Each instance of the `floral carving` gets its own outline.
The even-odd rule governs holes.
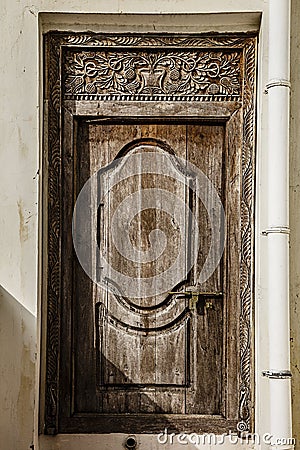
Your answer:
[[[71,98],[82,95],[95,95],[99,98],[109,95],[125,95],[128,100],[146,96],[154,100],[162,99],[166,96],[179,99],[184,99],[196,96],[224,96],[239,97],[241,93],[241,51],[221,52],[196,51],[190,52],[174,51],[148,52],[141,51],[129,52],[103,51],[94,51],[68,52],[65,57],[65,71],[66,75],[64,80],[65,98]]]

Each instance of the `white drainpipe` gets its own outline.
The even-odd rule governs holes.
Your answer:
[[[289,212],[288,189],[289,173],[288,169],[289,155],[289,106],[290,84],[289,78],[290,54],[289,42],[290,38],[290,0],[269,0],[269,80],[266,87],[268,94],[269,113],[268,140],[268,229],[263,232],[268,238],[268,307],[269,315],[268,319],[269,339],[269,368],[262,373],[269,378],[270,412],[270,434],[274,437],[272,448],[284,449],[294,447],[288,443],[276,442],[277,439],[292,438],[291,401],[290,345],[289,310]]]

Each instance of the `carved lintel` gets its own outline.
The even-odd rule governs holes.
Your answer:
[[[178,101],[182,100],[186,101],[235,100],[240,100],[242,89],[241,64],[242,51],[235,51],[176,51],[172,50],[156,51],[114,51],[110,50],[94,51],[87,50],[73,51],[68,49],[65,54],[64,71],[65,75],[64,84],[64,99],[82,99],[117,100]]]

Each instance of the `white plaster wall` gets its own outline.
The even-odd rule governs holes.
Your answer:
[[[33,398],[38,396],[38,366],[34,369],[34,353],[39,350],[35,327],[39,322],[38,241],[39,186],[40,142],[40,116],[39,27],[39,14],[64,12],[83,13],[192,13],[256,11],[263,11],[260,45],[258,83],[258,144],[256,222],[256,343],[257,357],[255,362],[256,372],[256,431],[262,434],[268,431],[268,382],[260,376],[262,370],[268,368],[268,357],[266,326],[266,290],[267,282],[265,270],[266,240],[260,233],[266,226],[267,166],[266,162],[267,96],[263,94],[267,76],[268,44],[267,37],[268,15],[268,0],[162,0],[78,0],[21,0],[17,1],[1,0],[0,9],[0,26],[2,37],[0,44],[1,61],[0,66],[1,98],[0,121],[0,165],[1,169],[0,186],[1,223],[0,230],[0,282],[3,287],[0,292],[1,375],[0,380],[0,448],[7,450],[19,450],[28,449],[34,437],[35,448],[46,449],[120,449],[125,436],[65,436],[37,438],[37,405],[34,412]],[[299,151],[298,100],[294,100],[294,115],[292,157],[292,207],[299,206]],[[299,260],[297,252],[300,245],[299,235],[300,215],[293,209],[292,220],[292,290],[295,300],[299,289]],[[60,29],[84,29],[91,18],[79,14],[71,21],[64,16],[41,16],[45,27]],[[246,25],[234,16],[218,23],[208,17],[199,19],[202,30],[211,29],[212,25],[223,31],[227,29],[239,31]],[[292,322],[294,342],[294,366],[299,359],[300,334],[298,330],[299,310],[297,308]],[[296,388],[294,400],[294,425],[300,428],[300,405]],[[141,437],[140,450],[156,449],[155,438]],[[295,22],[300,10],[298,0],[294,0],[294,39],[300,39]],[[294,91],[299,93],[300,85],[299,73],[294,69]],[[103,20],[96,19],[90,29],[96,29]],[[299,59],[299,51],[294,43],[294,57]],[[102,29],[111,29],[113,22]],[[139,28],[140,23],[136,22],[134,28]],[[195,18],[195,28],[200,26]]]

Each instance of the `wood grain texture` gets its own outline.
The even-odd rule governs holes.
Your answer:
[[[81,277],[76,276],[76,298],[82,302],[82,308],[76,306],[77,332],[81,327],[85,333],[76,336],[75,367],[82,367],[82,371],[75,371],[75,412],[87,412],[86,407],[90,403],[90,412],[96,409],[87,392],[97,392],[97,413],[156,413],[160,414],[179,413],[190,415],[195,414],[221,414],[221,406],[225,396],[222,377],[227,368],[222,368],[223,348],[223,299],[210,299],[213,309],[189,311],[187,299],[177,296],[160,295],[149,297],[132,298],[122,297],[122,286],[113,285],[117,295],[94,286],[94,296],[89,289],[90,281],[83,272]],[[78,190],[91,174],[125,154],[122,148],[132,147],[132,142],[147,144],[156,155],[156,142],[160,142],[177,155],[189,161],[209,178],[222,198],[224,163],[224,125],[142,124],[102,124],[82,122],[79,127],[77,176]],[[169,265],[173,260],[178,250],[180,236],[176,237],[170,218],[156,210],[147,209],[132,222],[131,238],[135,247],[148,247],[147,238],[152,229],[161,229],[166,233],[168,244],[164,256],[146,264],[132,264],[115,249],[110,232],[110,224],[115,211],[127,196],[153,187],[175,193],[184,201],[190,202],[187,187],[164,175],[165,167],[160,167],[162,175],[146,174],[132,177],[108,189],[109,195],[101,199],[100,240],[104,253],[114,267],[132,277],[151,277]],[[194,204],[190,204],[197,218],[200,232],[200,252],[194,269],[180,289],[199,289],[198,276],[207,257],[210,244],[210,225],[205,207],[199,199],[194,199]],[[222,291],[222,265],[200,289],[218,292]],[[102,183],[114,183],[118,176],[118,165],[103,175]],[[97,353],[97,374],[87,346],[92,344],[96,331]],[[94,332],[94,321],[84,316],[82,310],[91,311],[99,310]],[[187,226],[182,237],[189,243]],[[176,324],[186,307],[187,312],[182,320]],[[209,191],[201,193],[208,203]],[[155,308],[164,301],[165,307]],[[158,195],[157,206],[162,203]],[[91,386],[97,378],[97,386]],[[141,312],[140,307],[149,309]],[[133,312],[129,305],[136,307]],[[115,232],[122,233],[122,228]],[[80,381],[76,384],[77,376]]]
[[[48,131],[47,136],[45,164],[49,165],[48,180],[45,186],[48,191],[48,229],[47,244],[48,264],[46,270],[48,281],[47,289],[43,294],[47,301],[47,328],[45,408],[45,433],[54,434],[59,429],[66,432],[79,431],[105,432],[109,430],[125,430],[129,424],[142,432],[148,432],[169,421],[173,427],[186,425],[191,430],[215,431],[229,429],[238,420],[242,421],[245,429],[250,429],[253,424],[253,365],[252,356],[253,336],[252,325],[253,303],[253,235],[254,149],[254,86],[256,53],[255,38],[247,36],[189,37],[168,37],[134,36],[130,39],[112,36],[108,39],[104,36],[49,33],[45,52],[47,63],[46,71],[45,100],[48,106],[45,127]],[[200,417],[195,413],[177,416],[187,410],[182,408],[183,401],[178,392],[174,397],[165,392],[159,394],[161,403],[159,407],[154,406],[156,395],[151,392],[141,395],[133,391],[126,396],[119,392],[119,401],[108,403],[110,409],[115,403],[118,414],[127,410],[132,414],[140,407],[141,414],[125,424],[121,415],[110,420],[107,415],[96,416],[107,400],[99,401],[99,359],[96,350],[87,357],[89,370],[85,370],[84,357],[82,362],[74,360],[75,346],[98,349],[99,339],[95,334],[99,327],[99,319],[96,325],[99,294],[96,288],[86,285],[86,293],[93,298],[93,307],[88,310],[78,298],[78,319],[71,316],[77,301],[70,295],[72,280],[70,269],[70,241],[66,235],[70,221],[71,212],[67,205],[72,205],[72,165],[73,151],[76,146],[76,124],[71,117],[75,114],[93,121],[97,116],[107,121],[112,117],[133,117],[138,123],[154,121],[155,117],[164,118],[172,124],[181,116],[184,127],[195,120],[218,126],[227,121],[223,154],[228,169],[222,182],[224,187],[226,212],[231,217],[226,231],[233,245],[225,250],[223,272],[215,275],[215,282],[223,284],[222,312],[219,307],[220,299],[210,299],[214,306],[207,314],[207,321],[201,316],[199,321],[203,336],[208,335],[207,323],[212,323],[219,337],[206,347],[205,342],[198,347],[199,351],[190,352],[191,365],[205,354],[205,347],[210,352],[216,352],[216,361],[223,361],[223,377],[221,385],[215,377],[211,382],[218,395],[206,401],[211,411],[221,411],[221,416]],[[86,100],[64,102],[67,114],[63,116],[64,140],[60,139],[61,127],[61,46],[66,44],[99,45],[142,46],[151,39],[151,45],[173,46],[195,46],[207,48],[242,48],[243,88],[242,108],[239,113],[240,104],[234,101],[216,101],[212,98],[204,103],[193,100],[174,103],[167,99],[161,102],[131,101],[131,108],[122,98],[108,101]],[[156,357],[146,352],[142,356],[150,368]],[[75,390],[85,392],[87,400],[75,398]],[[67,419],[74,413],[74,409],[83,411],[80,418]],[[155,411],[157,418],[148,420],[142,414],[143,410],[150,415]],[[239,266],[233,278],[231,269],[236,266],[240,250]],[[92,143],[92,127],[87,126],[86,133]],[[191,321],[189,331],[198,330],[198,326]],[[175,412],[172,421],[163,410]],[[208,395],[204,388],[200,395],[204,400]],[[193,371],[184,375],[192,381]],[[155,316],[156,324],[162,324],[163,320]],[[209,362],[210,372],[214,370],[213,363]],[[177,306],[171,314],[180,313]],[[91,166],[95,167],[96,161],[91,159]],[[151,377],[151,370],[144,377]],[[92,399],[96,391],[97,401]],[[221,353],[218,343],[222,341]],[[92,319],[94,324],[87,325]],[[150,222],[157,220],[152,217]]]

